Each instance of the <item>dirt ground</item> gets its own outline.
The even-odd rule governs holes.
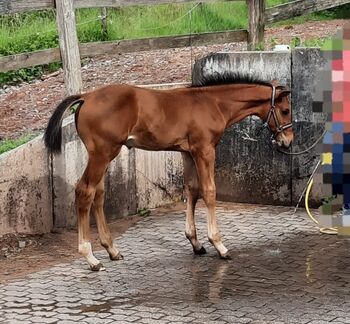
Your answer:
[[[113,83],[146,84],[181,82],[191,81],[191,62],[212,52],[242,50],[246,48],[246,43],[231,43],[228,44],[194,47],[191,52],[190,48],[171,49],[112,55],[96,57],[84,60],[82,71],[84,91],[88,91],[100,86]],[[10,86],[0,90],[0,141],[5,139],[14,138],[27,133],[40,132],[45,128],[47,121],[55,107],[64,96],[63,72],[59,71],[56,73],[44,76],[40,79],[28,84],[24,83],[18,86]],[[266,49],[271,48],[272,44],[289,44],[294,37],[299,37],[302,43],[306,40],[335,35],[336,31],[344,25],[347,20],[335,20],[331,21],[311,22],[298,25],[266,29]]]

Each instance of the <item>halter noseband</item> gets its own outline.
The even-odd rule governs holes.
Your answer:
[[[272,116],[276,127],[276,131],[271,136],[271,140],[274,145],[276,142],[276,137],[285,130],[292,127],[292,123],[289,123],[285,125],[280,125],[280,124],[277,117],[275,109],[275,103],[276,87],[273,85],[271,85],[272,89],[271,106],[266,121],[264,122],[264,126],[269,128],[272,133],[272,130],[269,125],[269,122]]]

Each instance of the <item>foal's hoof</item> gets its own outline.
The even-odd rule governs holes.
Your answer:
[[[122,260],[124,259],[123,255],[119,252],[116,256],[109,255],[111,260],[113,261]]]
[[[105,267],[101,264],[103,263],[98,263],[97,265],[93,265],[91,266],[90,264],[90,269],[93,271],[102,271],[106,270]]]
[[[227,260],[231,260],[232,258],[229,252],[225,252],[227,253],[220,255],[220,258],[223,259]]]
[[[203,255],[207,253],[206,248],[205,250],[204,246],[203,246],[198,250],[193,249],[194,253],[194,254],[199,255]]]

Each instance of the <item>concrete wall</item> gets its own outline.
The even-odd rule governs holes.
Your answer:
[[[219,199],[232,201],[289,205],[291,201],[290,195],[291,189],[291,158],[275,151],[272,147],[270,141],[270,132],[266,129],[262,129],[262,121],[256,117],[250,117],[239,123],[234,125],[226,131],[217,149],[216,172],[217,193]],[[196,62],[193,78],[195,82],[202,76],[229,71],[237,71],[241,73],[255,76],[262,80],[277,80],[284,85],[291,85],[291,53],[263,52],[236,52],[232,53],[219,53]],[[258,140],[257,142],[243,139],[245,132]]]
[[[123,147],[118,157],[109,165],[105,183],[106,192],[105,199],[105,213],[109,221],[128,215],[136,213],[138,208],[135,165],[135,150],[129,150],[125,147]]]
[[[42,233],[49,232],[52,227],[52,197],[50,173],[50,163],[42,142],[41,136],[7,153],[0,155],[0,235],[8,233]]]
[[[320,136],[325,128],[324,124],[325,120],[323,114],[314,114],[312,111],[312,102],[314,89],[320,81],[318,72],[325,66],[326,62],[321,56],[320,50],[316,48],[311,49],[297,49],[292,52],[292,64],[293,86],[292,91],[293,117],[296,122],[294,123],[295,139],[293,147],[296,152],[310,147]],[[297,202],[301,194],[305,187],[306,183],[320,158],[316,147],[307,154],[293,157],[292,164],[292,190],[291,192],[293,204]],[[310,203],[319,203],[322,196],[321,183],[315,183],[311,192],[310,199]]]
[[[315,149],[304,155],[291,157],[280,153],[273,148],[270,141],[270,134],[268,130],[262,130],[262,123],[258,118],[252,117],[234,125],[226,131],[217,149],[216,175],[218,198],[229,201],[288,205],[295,204],[299,198],[319,158]],[[319,114],[312,114],[312,93],[317,81],[316,74],[324,65],[319,49],[295,49],[292,53],[284,52],[253,52],[219,53],[197,61],[194,70],[193,79],[196,83],[200,76],[229,70],[250,74],[267,81],[277,79],[282,84],[291,86],[292,92],[292,105],[295,134],[295,141],[293,145],[293,151],[300,151],[310,146],[322,133],[324,126],[323,121]],[[315,184],[311,197],[313,201],[319,201],[321,193]],[[244,139],[245,132],[258,141],[256,142]]]
[[[136,150],[136,187],[138,208],[152,208],[169,203],[181,200],[183,190],[183,168],[181,154],[177,152],[149,152],[140,150]]]

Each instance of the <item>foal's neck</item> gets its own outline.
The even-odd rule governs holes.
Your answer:
[[[214,91],[208,91],[209,95],[218,97],[216,99],[219,103],[218,105],[220,110],[226,121],[226,128],[238,122],[251,115],[256,115],[262,119],[266,118],[270,103],[272,92],[271,87],[266,85],[252,84],[233,84],[229,85],[217,86]]]

